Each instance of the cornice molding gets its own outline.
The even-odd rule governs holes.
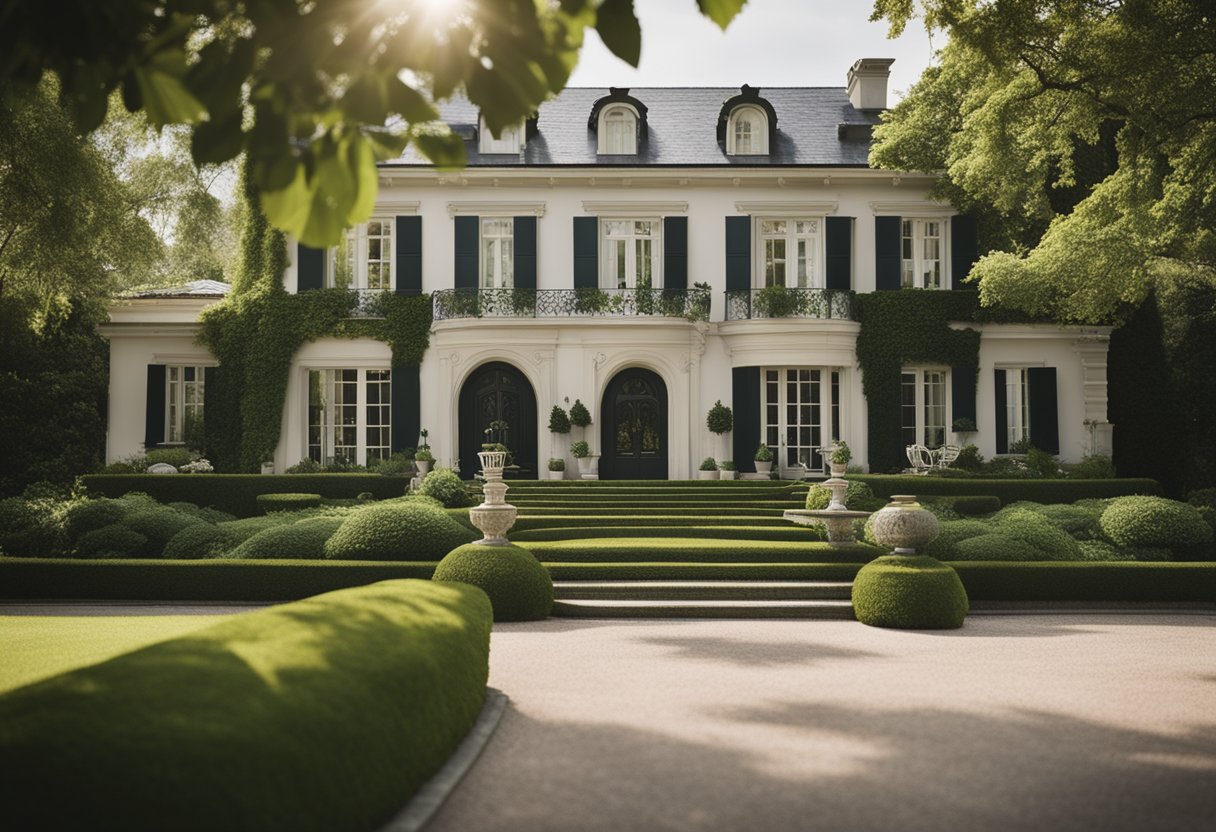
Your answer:
[[[447,211],[450,216],[465,215],[522,215],[529,214],[539,217],[544,217],[546,210],[546,202],[538,202],[483,200],[481,201],[455,201],[447,203]]]
[[[688,201],[636,200],[583,200],[582,205],[585,213],[601,216],[621,216],[652,215],[663,216],[688,213]]]
[[[840,204],[835,201],[806,201],[790,200],[788,201],[737,201],[734,206],[739,213],[755,216],[827,215],[835,214],[838,210]]]

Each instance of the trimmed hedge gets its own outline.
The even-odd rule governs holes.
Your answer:
[[[473,502],[464,483],[456,472],[446,468],[437,468],[429,473],[422,481],[416,491],[418,495],[438,500],[446,508],[459,508],[471,506]]]
[[[972,601],[1204,602],[1216,605],[1216,564],[1178,563],[1035,563],[1031,564],[951,562]]]
[[[474,535],[444,512],[421,503],[403,502],[385,506],[372,506],[352,513],[325,544],[325,556],[330,559],[347,560],[438,560],[455,548],[475,539]]]
[[[974,516],[990,514],[998,511],[1002,508],[1001,498],[991,495],[945,496],[933,495],[919,501],[927,508],[934,506],[943,506],[962,516]]]
[[[955,629],[961,627],[969,609],[968,596],[960,579],[953,569],[931,557],[887,555],[861,567],[854,580],[852,597],[857,620],[871,626],[904,629]]]
[[[1080,550],[1075,540],[1044,516],[1026,509],[1016,509],[997,518],[993,530],[999,534],[1029,544],[1041,553],[1044,560],[1076,560],[1080,558]]]
[[[316,560],[324,558],[326,541],[334,534],[343,521],[339,518],[316,518],[287,525],[282,525],[263,530],[249,538],[231,551],[229,556],[236,559],[271,559]]]
[[[119,501],[108,499],[99,499],[95,500],[82,500],[71,502],[65,510],[64,519],[65,533],[69,542],[76,542],[85,533],[118,523],[129,511],[129,506]]]
[[[98,818],[120,819],[124,830],[290,829],[294,830],[373,829],[398,810],[444,763],[473,726],[483,706],[487,679],[491,608],[484,594],[470,587],[415,581],[394,581],[314,597],[290,605],[246,613],[210,627],[16,689],[0,697],[0,802],[13,829],[95,827]]]
[[[493,546],[473,543],[459,547],[439,561],[432,580],[444,582],[458,582],[475,586],[484,591],[490,599],[495,621],[525,621],[546,619],[551,613],[554,600],[553,582],[547,569],[527,550],[513,545]]]
[[[849,475],[849,479],[867,483],[877,497],[887,499],[893,494],[901,494],[959,496],[994,495],[1005,505],[1021,500],[1037,501],[1043,503],[1071,503],[1083,499],[1114,497],[1136,494],[1161,495],[1163,487],[1155,480],[1145,478],[1103,479],[978,479],[899,475],[858,474]]]
[[[845,491],[845,506],[851,510],[877,510],[882,507],[882,502],[877,500],[869,486],[864,483],[850,480]],[[827,508],[831,501],[832,493],[830,489],[818,484],[813,484],[809,487],[803,507],[808,510],[822,510]]]
[[[257,505],[267,514],[277,511],[298,511],[302,509],[320,507],[322,498],[320,494],[308,493],[287,492],[285,493],[275,493],[261,494],[256,497]]]
[[[90,494],[96,496],[119,497],[133,491],[144,492],[163,503],[182,501],[213,507],[240,517],[252,517],[262,513],[256,501],[259,495],[273,493],[316,493],[327,499],[355,499],[360,493],[370,492],[376,500],[400,496],[409,481],[404,478],[362,473],[358,474],[264,475],[255,474],[123,475],[86,475],[80,479]]]
[[[146,544],[138,554],[147,557],[160,557],[169,541],[182,530],[191,526],[204,525],[204,521],[193,515],[163,505],[134,510],[121,519],[120,524],[137,532],[146,538]]]
[[[1126,497],[1115,500],[1101,515],[1100,523],[1103,533],[1117,546],[1141,548],[1149,547],[1170,549],[1179,559],[1213,559],[1213,531],[1196,507],[1188,504],[1156,497]]]
[[[960,561],[1003,561],[1007,562],[1048,561],[1050,557],[1029,543],[1003,534],[991,532],[984,534],[957,541],[954,547],[954,558]]]
[[[947,560],[952,559],[958,555],[958,544],[965,540],[991,534],[993,529],[989,524],[976,520],[955,520],[940,522],[939,527],[939,533],[930,543],[920,549],[919,554],[936,558],[940,560]],[[867,530],[872,528],[867,524]]]
[[[184,528],[172,537],[164,548],[163,557],[169,560],[214,558],[225,554],[238,544],[235,534],[218,525],[200,524]]]
[[[113,524],[83,533],[74,547],[79,558],[125,558],[136,557],[147,548],[148,541],[145,536],[125,526]]]

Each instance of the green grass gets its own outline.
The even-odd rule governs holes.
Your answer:
[[[484,704],[492,610],[483,592],[463,585],[394,580],[233,617],[215,625],[0,694],[0,798],[7,828],[75,829],[115,823],[124,830],[322,830],[379,828],[439,769],[470,729]]]
[[[104,661],[126,652],[203,628],[224,619],[227,615],[127,616],[87,616],[20,615],[0,617],[0,641],[4,646],[4,661],[0,663],[0,693],[65,672]]]
[[[985,601],[1056,601],[1201,602],[1216,605],[1216,563],[1061,562],[1010,563],[953,561],[948,564],[958,573],[971,599]]]

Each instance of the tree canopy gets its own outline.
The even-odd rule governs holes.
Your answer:
[[[876,0],[873,19],[886,19],[896,35],[920,12],[928,29],[945,31],[950,38],[939,59],[876,128],[871,163],[890,169],[946,172],[936,194],[998,221],[989,252],[973,269],[983,300],[1067,320],[1095,322],[1120,318],[1136,307],[1156,282],[1178,278],[1211,282],[1216,276],[1216,13],[1212,4],[1173,0],[925,0]]]
[[[198,164],[228,161],[244,151],[261,206],[272,223],[316,247],[337,243],[344,228],[370,216],[377,190],[376,161],[397,157],[409,142],[440,166],[459,166],[463,160],[463,143],[438,121],[434,102],[463,90],[495,133],[533,113],[547,96],[565,87],[587,30],[593,27],[612,52],[635,66],[640,56],[641,30],[629,0],[151,0],[69,0],[58,4],[10,3],[5,6],[0,34],[0,77],[35,85],[46,69],[57,75],[80,130],[92,130],[103,122],[111,92],[118,89],[128,110],[145,112],[153,125],[190,124],[192,157]],[[701,11],[724,28],[747,0],[695,0]]]

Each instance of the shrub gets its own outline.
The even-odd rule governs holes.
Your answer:
[[[718,463],[718,466],[721,471],[726,471],[728,472],[737,470],[737,464],[732,460],[724,460]]]
[[[317,461],[310,458],[306,458],[293,465],[286,468],[284,473],[288,475],[304,475],[325,473],[325,465]]]
[[[1161,494],[1160,483],[1150,479],[1106,479],[1090,480],[1068,479],[996,479],[985,477],[930,477],[907,475],[864,474],[855,476],[857,480],[867,482],[878,497],[887,498],[893,494],[969,496],[980,492],[998,497],[1004,505],[1020,500],[1035,500],[1047,503],[1070,503],[1084,499],[1117,497],[1132,494]]]
[[[1133,555],[1124,550],[1120,550],[1110,544],[1100,540],[1085,539],[1077,541],[1080,552],[1080,560],[1091,562],[1101,562],[1130,561],[1135,559]]]
[[[494,621],[523,621],[545,619],[551,614],[554,598],[553,582],[548,571],[528,550],[513,545],[499,546],[485,546],[478,544],[468,544],[455,549],[445,556],[436,567],[433,580],[470,584],[481,589],[489,596],[493,609]]]
[[[1099,520],[1100,512],[1074,505],[1051,504],[1037,506],[1031,509],[1076,540],[1100,540],[1102,536]]]
[[[991,533],[992,529],[989,524],[976,520],[953,520],[939,523],[939,535],[928,544],[918,553],[942,560],[952,560],[957,558],[958,553],[957,544],[961,541]]]
[[[322,497],[318,494],[306,493],[269,493],[256,496],[256,501],[259,507],[267,514],[278,511],[298,511],[302,509],[320,507]]]
[[[75,550],[77,556],[83,558],[124,558],[137,557],[146,550],[148,542],[145,536],[123,525],[113,524],[85,532],[76,543]]]
[[[589,426],[592,422],[591,414],[584,404],[578,399],[576,399],[570,410],[570,420],[573,425],[582,428]]]
[[[227,537],[231,542],[230,550],[262,530],[276,526],[294,522],[295,518],[291,515],[286,513],[275,513],[275,514],[220,523],[216,525]]]
[[[565,410],[558,405],[554,405],[551,411],[548,425],[550,432],[561,434],[568,434],[571,430],[571,421]]]
[[[52,556],[63,549],[63,528],[60,516],[53,501],[35,500],[14,497],[0,500],[0,551],[13,556],[36,557]]]
[[[590,454],[590,448],[588,443],[583,440],[574,442],[571,446],[571,454],[576,458],[587,458]]]
[[[554,472],[564,472],[566,467],[564,458],[550,458],[548,462],[548,470]]]
[[[1211,507],[1216,508],[1216,488],[1205,488],[1192,491],[1187,495],[1187,502],[1192,505],[1198,507]]]
[[[68,504],[65,510],[64,521],[65,533],[68,540],[74,542],[87,532],[117,523],[128,513],[129,507],[118,501],[105,498],[99,499],[85,499],[74,501]]]
[[[200,510],[198,505],[191,502],[177,501],[168,503],[169,507],[179,511],[198,516]]]
[[[1126,557],[1139,562],[1167,562],[1173,559],[1169,549],[1154,547],[1127,547],[1120,550]]]
[[[731,431],[733,427],[733,414],[730,408],[725,406],[718,399],[708,412],[707,417],[707,429],[712,433],[720,435]]]
[[[706,457],[699,466],[699,471],[717,471],[717,465],[716,460],[712,457]]]
[[[188,526],[177,532],[166,544],[163,550],[162,557],[175,560],[192,560],[221,557],[236,545],[235,536],[229,530],[218,525],[202,523]]]
[[[1103,455],[1084,455],[1079,463],[1065,466],[1068,477],[1086,479],[1116,478],[1117,473],[1111,457]]]
[[[466,507],[471,505],[472,501],[463,482],[455,471],[445,468],[437,468],[425,477],[417,490],[418,495],[435,498],[446,508]]]
[[[205,507],[198,510],[198,517],[208,523],[215,524],[232,521],[238,519],[233,515],[228,513],[211,507]]]
[[[954,559],[960,561],[1040,561],[1050,559],[1029,543],[1006,535],[992,532],[958,541],[955,545],[956,554]]]
[[[995,518],[996,531],[1004,536],[1027,543],[1042,553],[1042,560],[1076,560],[1081,556],[1075,540],[1055,526],[1045,517],[1028,508],[1014,508],[1013,510],[1005,509]]]
[[[146,462],[145,469],[155,464],[167,464],[179,469],[192,461],[192,454],[187,448],[161,448],[147,451],[145,455]]]
[[[976,472],[980,471],[984,463],[984,459],[977,446],[973,444],[969,444],[962,447],[951,467],[962,471],[971,472]]]
[[[417,503],[406,502],[398,505],[372,506],[352,513],[325,544],[325,557],[330,559],[391,561],[438,560],[453,549],[474,539],[473,535],[443,511]]]
[[[389,457],[376,460],[367,467],[369,471],[382,476],[408,476],[412,474],[414,469],[414,455],[399,451],[392,453]]]
[[[343,521],[337,518],[312,518],[300,522],[271,527],[255,534],[230,552],[230,557],[237,559],[290,559],[319,560],[324,558],[326,541],[334,534]]]
[[[1212,559],[1213,530],[1194,506],[1158,497],[1132,496],[1117,498],[1100,516],[1100,526],[1107,538],[1117,546],[1137,548],[1169,548],[1178,559]]]
[[[852,598],[857,620],[870,626],[907,629],[953,629],[961,627],[969,608],[967,594],[959,577],[953,569],[930,557],[886,555],[878,558],[860,569],[853,583]]]
[[[200,519],[184,512],[178,511],[167,506],[156,505],[145,508],[139,508],[126,515],[120,522],[147,538],[147,544],[140,554],[147,557],[160,557],[169,540],[185,527],[205,523]]]
[[[845,503],[847,508],[855,510],[875,510],[870,507],[876,503],[881,507],[881,501],[876,500],[870,487],[864,483],[853,480],[849,480],[845,495]],[[812,484],[809,489],[806,497],[805,508],[809,510],[824,510],[830,504],[831,496],[831,490],[818,484]]]
[[[1024,462],[1026,466],[1033,475],[1046,478],[1061,476],[1064,472],[1055,456],[1032,446],[1026,453]]]

